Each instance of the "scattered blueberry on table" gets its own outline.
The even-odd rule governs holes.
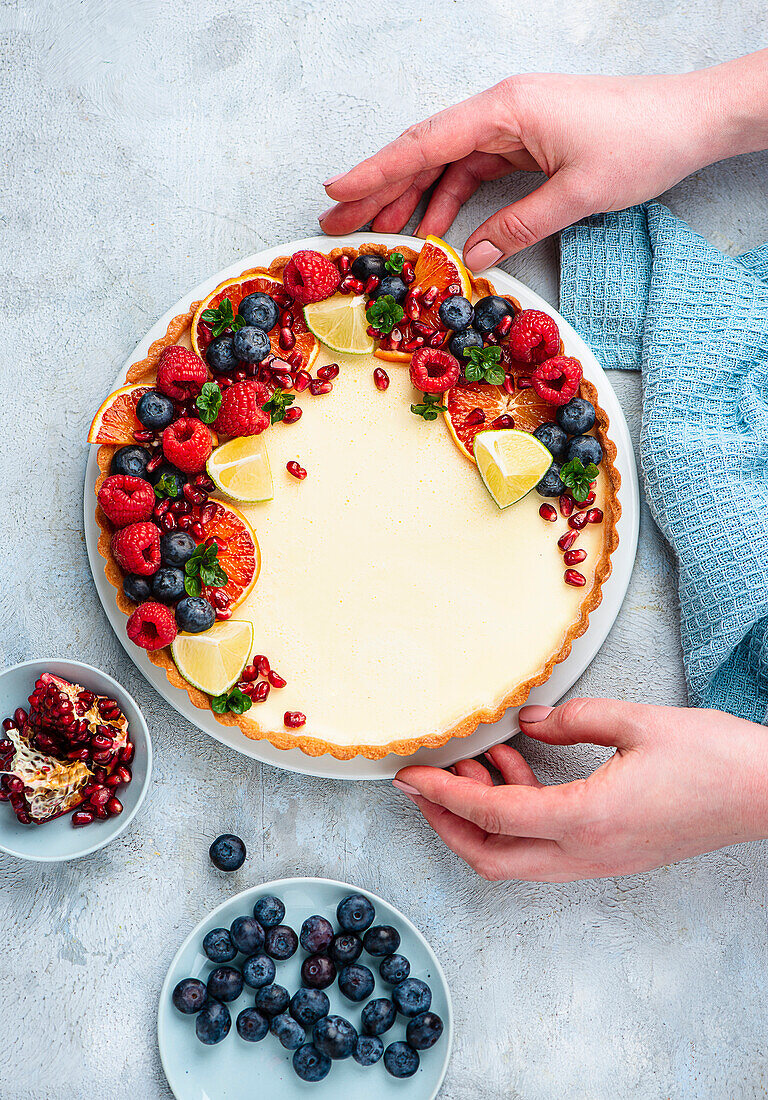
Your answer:
[[[232,872],[239,869],[244,863],[246,856],[246,846],[240,838],[232,834],[222,834],[215,839],[211,845],[209,851],[210,859],[217,868],[223,871]],[[189,614],[195,615],[194,608]],[[179,533],[183,535],[184,531]]]

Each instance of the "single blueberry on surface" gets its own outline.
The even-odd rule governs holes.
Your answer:
[[[207,1001],[208,995],[205,984],[198,979],[186,978],[179,982],[173,990],[172,999],[174,1005],[181,1013],[190,1014],[200,1011]]]
[[[408,960],[402,954],[393,954],[383,959],[379,967],[379,972],[383,981],[391,985],[395,985],[406,979],[410,973],[410,965]]]
[[[395,1042],[385,1049],[384,1056],[384,1064],[387,1071],[395,1078],[405,1078],[413,1076],[418,1070],[420,1061],[418,1053],[405,1042]]]
[[[274,961],[264,954],[254,954],[246,959],[242,967],[244,983],[252,988],[259,988],[273,983],[276,975],[276,967]]]
[[[560,477],[561,465],[554,461],[547,471],[537,484],[536,489],[541,496],[559,496],[565,492],[566,487]]]
[[[431,1003],[432,995],[429,986],[420,979],[408,978],[393,988],[392,999],[397,1009],[404,1017],[414,1017],[429,1010]]]
[[[342,899],[337,906],[337,919],[342,928],[347,931],[358,932],[363,931],[371,925],[375,917],[375,909],[372,903],[364,896],[360,894],[351,894]]]
[[[235,919],[230,928],[230,936],[233,942],[240,952],[250,955],[262,949],[264,941],[264,931],[261,925],[251,916],[240,916]]]
[[[209,996],[217,1000],[227,1002],[237,999],[243,991],[243,978],[241,972],[237,968],[227,965],[222,965],[213,970],[208,976],[207,987]]]
[[[335,963],[326,955],[311,955],[304,959],[301,968],[301,979],[304,985],[309,988],[324,989],[330,986],[334,981],[337,973]]]
[[[471,328],[466,330],[456,333],[450,338],[448,347],[451,353],[461,364],[465,364],[468,360],[464,353],[466,349],[483,346],[483,336]]]
[[[393,297],[396,302],[400,304],[404,301],[407,293],[407,286],[403,280],[398,276],[387,275],[381,279],[380,285],[369,295],[371,301],[387,295]]]
[[[510,303],[500,296],[492,295],[478,300],[474,306],[474,315],[473,326],[480,333],[485,334],[491,332],[506,316],[514,318],[514,309]]]
[[[568,439],[566,434],[559,425],[551,422],[548,422],[541,425],[534,430],[533,434],[550,452],[554,460],[558,461],[563,460],[567,446]]]
[[[203,940],[203,949],[208,958],[215,963],[224,963],[233,960],[237,954],[237,950],[230,938],[229,930],[224,928],[215,928],[207,933]]]
[[[415,1050],[425,1050],[431,1048],[439,1039],[443,1031],[443,1021],[435,1012],[425,1012],[408,1021],[406,1032],[406,1038],[409,1045]]]
[[[253,1007],[247,1007],[240,1012],[236,1020],[236,1028],[240,1037],[249,1042],[256,1042],[262,1040],[269,1031],[269,1019]]]
[[[180,568],[169,566],[162,566],[152,575],[151,582],[152,596],[161,602],[169,604],[174,603],[185,595],[185,574]]]
[[[342,1017],[335,1015],[325,1016],[315,1024],[313,1031],[313,1043],[318,1050],[333,1059],[343,1059],[349,1057],[355,1048],[358,1037],[357,1030],[349,1021]]]
[[[334,936],[332,924],[325,917],[314,915],[306,919],[302,925],[299,938],[302,948],[310,954],[319,954],[327,952]]]
[[[603,456],[602,446],[594,436],[580,435],[570,439],[566,454],[567,462],[579,458],[585,467],[590,463],[597,465],[601,463]]]
[[[235,353],[233,340],[231,336],[222,335],[212,340],[205,352],[205,358],[212,371],[219,374],[231,372],[238,368],[239,362]]]
[[[170,424],[174,415],[174,405],[170,398],[155,390],[148,390],[138,401],[135,409],[137,418],[146,429],[159,430],[164,428]]]
[[[270,1025],[270,1030],[287,1050],[295,1050],[306,1043],[307,1036],[303,1027],[288,1013],[282,1013],[272,1018]]]
[[[178,530],[162,534],[160,540],[161,559],[164,565],[175,567],[184,566],[194,552],[197,545],[194,539],[187,532]]]
[[[361,1026],[364,1034],[374,1036],[381,1035],[394,1025],[396,1018],[396,1010],[392,1001],[386,998],[378,998],[368,1002],[362,1010],[361,1019]]]
[[[225,1005],[215,1000],[209,1000],[208,1004],[196,1015],[196,1030],[197,1038],[206,1045],[213,1045],[223,1040],[227,1035],[231,1026],[231,1017],[229,1011]]]
[[[474,310],[469,300],[461,295],[453,295],[443,300],[439,308],[439,316],[441,321],[446,328],[451,329],[455,332],[460,332],[468,328],[474,318]]]
[[[146,600],[151,599],[152,593],[150,578],[145,577],[137,574],[127,574],[123,580],[123,590],[125,594],[129,599],[138,604]]]
[[[566,404],[557,408],[556,415],[557,422],[561,429],[569,435],[581,435],[589,431],[594,425],[596,419],[594,406],[588,401],[579,397],[574,397]]]
[[[260,363],[270,351],[270,341],[268,335],[260,328],[247,325],[237,331],[233,339],[233,349],[238,360],[247,363]]]
[[[176,622],[179,630],[189,633],[200,633],[209,629],[215,623],[215,612],[211,603],[203,597],[185,596],[177,605],[175,610]]]
[[[265,1015],[272,1017],[285,1012],[289,1006],[290,998],[287,990],[279,984],[273,984],[257,990],[254,1001],[256,1008]]]
[[[284,925],[280,925],[266,929],[264,950],[271,957],[282,962],[291,957],[296,951],[298,947],[298,938],[293,929]]]
[[[253,915],[265,929],[273,928],[281,924],[285,916],[285,907],[281,900],[273,895],[268,895],[256,901],[253,910]]]
[[[293,1068],[299,1078],[308,1082],[315,1083],[324,1079],[330,1071],[332,1063],[330,1057],[318,1051],[314,1045],[306,1044],[295,1051],[293,1058]]]
[[[362,953],[363,945],[359,937],[353,933],[343,932],[334,936],[329,949],[329,955],[337,965],[342,966],[356,961]]]
[[[380,1038],[373,1036],[364,1035],[359,1037],[353,1055],[354,1060],[363,1067],[367,1067],[376,1064],[381,1058],[384,1052],[384,1045]]]
[[[246,856],[246,848],[244,842],[237,836],[233,834],[221,834],[212,843],[209,850],[210,859],[219,870],[230,872],[239,869],[244,863]]]
[[[301,988],[295,993],[290,1002],[290,1013],[304,1027],[311,1027],[319,1020],[328,1014],[330,1010],[330,1002],[326,993],[319,989]]]
[[[246,296],[242,299],[238,308],[238,313],[245,321],[246,326],[251,326],[267,332],[278,323],[280,311],[276,302],[268,295],[260,292],[256,292]]]
[[[381,280],[388,275],[385,258],[377,254],[362,254],[357,256],[351,265],[350,271],[354,278],[364,283],[373,275]]]
[[[146,447],[128,445],[121,448],[116,451],[111,460],[110,469],[110,474],[120,474],[137,477],[148,480],[146,468],[152,454]]]
[[[400,935],[393,926],[382,925],[369,928],[363,938],[363,944],[366,951],[371,955],[381,957],[394,954],[400,945]]]
[[[375,979],[369,968],[358,963],[354,963],[347,966],[340,971],[338,978],[339,989],[345,997],[354,1002],[359,1002],[366,999],[373,991],[375,984]]]

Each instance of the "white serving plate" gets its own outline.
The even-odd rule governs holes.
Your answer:
[[[359,757],[345,762],[328,755],[310,757],[298,750],[280,750],[267,741],[248,740],[237,728],[220,725],[211,713],[195,709],[186,692],[169,684],[164,671],[151,664],[145,652],[132,644],[125,632],[126,617],[117,607],[114,589],[104,575],[104,561],[97,548],[100,531],[95,519],[96,448],[92,446],[87,463],[84,492],[84,521],[87,550],[96,588],[110,622],[131,659],[158,692],[190,722],[225,745],[253,759],[299,773],[336,779],[363,780],[392,778],[405,764],[427,764],[444,767],[466,757],[476,756],[518,732],[517,708],[510,708],[496,724],[481,724],[472,736],[454,739],[438,749],[422,749],[410,757],[391,754],[378,761]],[[572,327],[545,300],[500,268],[492,268],[486,273],[500,292],[513,295],[524,308],[540,309],[556,317],[567,352],[581,360],[585,377],[597,387],[601,405],[609,416],[611,437],[617,448],[616,465],[623,480],[619,497],[623,512],[618,523],[619,545],[612,557],[612,574],[603,587],[603,603],[591,614],[588,631],[574,642],[569,658],[557,665],[548,681],[534,689],[526,702],[553,705],[570,689],[595,657],[613,626],[626,593],[635,560],[639,528],[639,488],[633,449],[625,417],[609,380],[590,348]],[[147,333],[112,384],[113,390],[122,385],[128,366],[146,355],[151,344],[165,334],[171,318],[188,310],[193,301],[200,300],[224,280],[235,277],[248,268],[269,265],[274,258],[305,248],[328,251],[329,246],[356,246],[373,240],[393,248],[399,245],[420,249],[422,240],[395,234],[358,233],[332,239],[321,235],[263,250],[222,270],[185,295]]]

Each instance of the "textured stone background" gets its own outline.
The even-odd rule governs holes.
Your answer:
[[[326,201],[318,182],[359,158],[418,118],[519,70],[618,72],[686,70],[764,45],[768,23],[763,0],[713,6],[708,0],[431,0],[370,5],[351,0],[294,0],[258,5],[238,0],[201,0],[184,6],[155,0],[6,0],[0,4],[0,120],[2,124],[2,359],[6,522],[0,548],[3,662],[52,653],[83,658],[117,676],[142,703],[156,746],[156,774],[146,807],[127,834],[103,852],[74,864],[45,868],[0,857],[0,911],[5,948],[0,954],[0,1097],[18,1100],[169,1098],[154,1039],[156,999],[168,963],[187,930],[228,892],[276,876],[317,873],[349,879],[383,893],[421,925],[442,958],[456,999],[456,1046],[442,1096],[447,1100],[764,1096],[766,1089],[766,845],[746,846],[632,878],[561,886],[484,883],[441,846],[407,802],[386,784],[338,784],[299,777],[242,759],[189,726],[149,688],[118,645],[96,600],[82,537],[83,438],[93,410],[138,338],[189,286],[262,246],[312,233]],[[672,562],[645,513],[633,585],[611,637],[578,686],[580,692],[683,704]],[[768,237],[765,155],[701,171],[667,197],[672,208],[727,251],[745,250]],[[244,835],[252,853],[244,869],[226,883],[209,870],[206,851],[210,838],[225,828]],[[556,302],[555,251],[548,243],[509,263],[511,271]],[[465,210],[449,236],[456,244],[519,184],[488,186]],[[594,765],[597,754],[587,749],[533,754],[543,777],[561,778]],[[640,380],[625,375],[613,378],[637,438]]]

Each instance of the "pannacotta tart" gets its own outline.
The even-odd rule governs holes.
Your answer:
[[[193,702],[252,739],[342,759],[407,754],[465,736],[523,702],[568,654],[598,605],[616,546],[620,480],[607,416],[577,360],[569,356],[553,318],[499,295],[485,278],[472,278],[447,244],[430,237],[419,252],[375,245],[287,255],[226,283],[169,324],[166,334],[129,368],[124,386],[102,404],[88,438],[98,445],[99,550],[130,636]]]

